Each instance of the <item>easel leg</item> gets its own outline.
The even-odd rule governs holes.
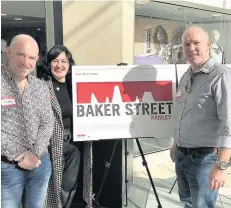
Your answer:
[[[172,187],[171,186],[171,191],[170,189],[169,194],[171,194],[174,187],[177,181],[177,179],[176,179]]]
[[[125,205],[127,208],[128,204],[128,185],[127,170],[127,157],[128,153],[127,148],[127,139],[124,139],[125,148],[124,152],[125,150],[124,154],[125,158],[125,203],[124,207]]]
[[[149,179],[151,183],[155,196],[158,204],[158,208],[162,208],[162,206],[159,199],[158,195],[155,188],[154,183],[151,176],[146,160],[144,156],[143,151],[142,149],[138,138],[135,138],[136,142],[140,152],[143,162],[142,165],[143,163],[143,167],[144,165],[148,174]]]

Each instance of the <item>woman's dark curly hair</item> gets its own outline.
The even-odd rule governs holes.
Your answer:
[[[72,55],[68,48],[66,46],[62,45],[56,45],[52,47],[47,54],[44,59],[43,68],[42,78],[46,80],[47,80],[54,77],[53,76],[51,72],[51,62],[56,58],[63,52],[65,53],[68,59],[69,63],[69,72],[71,72],[71,69],[72,67],[75,63],[72,57]]]

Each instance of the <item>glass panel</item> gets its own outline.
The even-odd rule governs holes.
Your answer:
[[[45,1],[1,1],[1,17],[2,27],[1,36],[2,42],[7,43],[4,45],[9,46],[10,43],[13,37],[18,34],[27,34],[32,36],[37,42],[39,46],[40,55],[37,65],[37,69],[41,66],[43,59],[46,53],[46,38],[45,15]],[[6,62],[7,60],[5,52],[5,48],[2,48],[2,63]],[[35,75],[36,69],[34,73]]]
[[[170,1],[154,2],[143,4],[136,3],[135,16],[135,29],[134,52],[134,64],[143,64],[147,63],[158,64],[183,64],[187,63],[183,55],[182,49],[181,38],[184,31],[192,25],[196,25],[201,27],[207,31],[210,37],[211,43],[211,54],[218,62],[222,63],[231,64],[231,40],[228,34],[231,34],[231,10],[196,4],[187,4],[182,2],[182,5],[176,4],[170,3]],[[141,144],[145,153],[149,153],[159,151],[170,148],[173,142],[168,138],[160,138],[158,139],[154,138],[152,139],[140,139]],[[134,146],[134,155],[139,155],[139,151],[135,143]],[[152,31],[151,41],[149,45],[148,32],[148,31]]]
[[[135,19],[135,32],[134,55],[134,60],[135,64],[140,64],[136,61],[136,57],[142,56],[144,60],[152,58],[153,60],[153,64],[185,64],[186,62],[182,52],[181,37],[185,29],[186,29],[192,25],[197,25],[205,29],[208,33],[212,42],[211,55],[219,62],[229,64],[231,63],[231,41],[228,35],[231,31],[231,10],[219,8],[213,11],[211,7],[203,5],[204,9],[198,8],[192,8],[185,6],[176,5],[168,3],[155,2],[144,4],[136,4]],[[153,33],[151,44],[151,53],[148,54],[144,52],[147,46],[145,42],[144,42],[146,34],[146,28],[152,29]]]

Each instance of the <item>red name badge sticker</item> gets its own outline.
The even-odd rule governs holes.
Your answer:
[[[180,98],[182,93],[182,91],[180,89],[176,94],[176,98]]]
[[[16,106],[15,97],[13,96],[2,96],[1,99],[1,105],[6,107],[15,106]]]

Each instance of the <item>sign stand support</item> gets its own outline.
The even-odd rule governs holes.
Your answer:
[[[99,205],[98,201],[102,190],[107,176],[108,170],[111,164],[115,151],[117,145],[117,141],[116,140],[113,146],[111,157],[110,158],[108,163],[106,160],[105,164],[105,168],[103,178],[101,182],[100,187],[98,193],[97,193],[95,198],[93,198],[93,205],[95,205],[95,208],[103,208]],[[145,166],[150,182],[156,198],[158,205],[157,207],[160,208],[162,208],[162,206],[159,199],[154,183],[150,173],[148,165],[146,160],[142,149],[138,138],[135,138],[136,142],[142,158],[143,162],[142,161],[143,166]],[[127,192],[126,194],[126,202],[127,200]],[[125,172],[127,169],[127,167],[125,167]],[[125,178],[126,176],[126,174],[125,173]],[[126,182],[127,178],[125,180]]]
[[[104,208],[100,206],[98,201],[102,190],[107,176],[108,170],[110,167],[115,151],[117,145],[117,141],[116,140],[113,146],[111,157],[110,158],[108,163],[106,160],[104,174],[102,179],[98,193],[95,196],[97,197],[93,198],[93,204],[95,208]],[[149,170],[148,165],[146,160],[142,149],[138,138],[135,138],[140,153],[143,161],[142,163],[145,167],[153,190],[158,204],[157,208],[162,208],[155,186]],[[127,200],[128,202],[127,190],[127,186],[128,182],[127,177],[127,139],[125,139],[125,179],[126,197],[126,202],[125,206],[126,206],[128,205]],[[121,64],[117,64],[117,66],[123,66],[128,65],[125,63],[119,63]]]

